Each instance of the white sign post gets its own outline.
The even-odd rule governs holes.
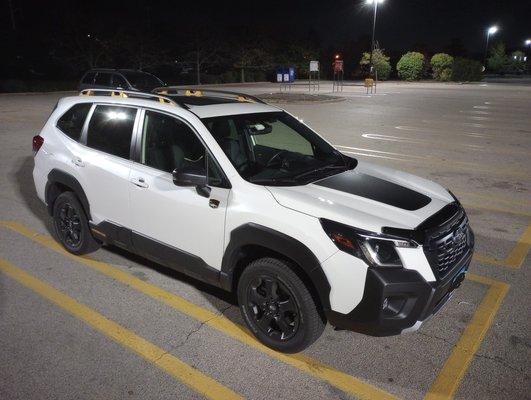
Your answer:
[[[319,91],[320,87],[320,65],[319,61],[310,61],[309,72],[309,91],[315,90]]]

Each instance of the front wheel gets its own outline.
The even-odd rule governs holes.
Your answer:
[[[255,336],[263,343],[269,347],[282,352],[291,353],[302,351],[316,341],[322,335],[326,322],[319,312],[318,305],[304,283],[291,268],[289,264],[281,260],[273,258],[263,258],[253,262],[246,267],[239,280],[237,291],[240,308],[243,318]]]

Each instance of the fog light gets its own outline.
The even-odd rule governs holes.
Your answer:
[[[398,315],[402,310],[406,302],[406,298],[402,297],[388,297],[384,299],[382,304],[382,308],[384,316],[388,317],[392,317]]]

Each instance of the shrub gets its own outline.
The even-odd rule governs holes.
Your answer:
[[[451,76],[452,65],[454,60],[453,57],[445,53],[439,53],[434,55],[431,59],[431,64],[433,71],[433,75],[434,79],[441,81],[446,81],[450,80]]]
[[[452,80],[459,82],[466,82],[481,81],[483,77],[483,67],[481,63],[477,61],[468,59],[460,58],[455,58],[452,68]]]
[[[409,81],[419,80],[421,78],[424,64],[424,55],[420,53],[416,52],[408,52],[402,56],[397,65],[398,76],[402,79]]]
[[[375,67],[379,80],[386,80],[389,78],[392,68],[390,62],[390,58],[384,54],[383,50],[379,49],[375,49],[373,55],[373,63]],[[370,56],[371,56],[369,52],[364,52],[360,64],[363,68],[369,71],[370,67]]]

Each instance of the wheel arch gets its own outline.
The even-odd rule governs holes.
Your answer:
[[[247,223],[231,231],[230,241],[225,251],[222,263],[220,279],[221,286],[225,289],[231,291],[235,290],[239,277],[247,265],[254,260],[265,257],[275,257],[290,262],[294,270],[307,286],[325,312],[330,310],[330,301],[329,297],[331,288],[322,268],[317,258],[309,248],[299,241],[287,235],[267,227],[253,223]]]
[[[48,212],[51,216],[53,213],[53,205],[58,196],[65,191],[71,191],[75,193],[82,205],[88,219],[91,220],[90,207],[87,196],[78,180],[72,175],[57,169],[53,169],[48,175],[48,179],[45,190],[45,198]]]

